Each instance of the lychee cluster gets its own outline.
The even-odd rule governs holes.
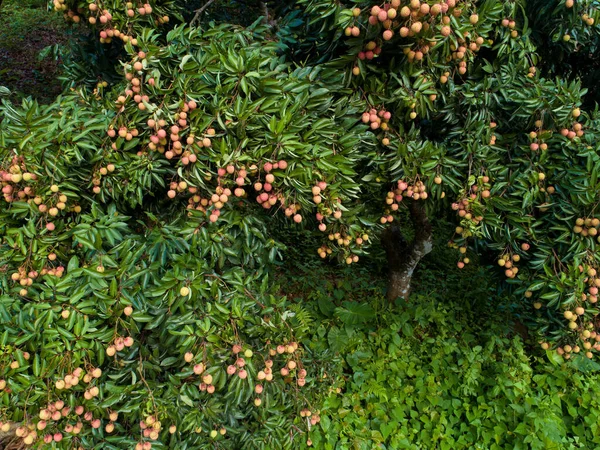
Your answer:
[[[20,364],[18,360],[15,359],[10,362],[9,367],[10,369],[15,370],[19,369],[20,368]],[[4,390],[8,391],[8,388],[6,388],[6,381],[2,380],[0,380],[0,386],[4,386],[3,387],[0,391]],[[22,352],[24,360],[29,360],[31,355],[27,352]]]
[[[65,268],[62,264],[55,267],[46,264],[39,272],[35,270],[29,270],[24,266],[19,267],[17,271],[11,274],[11,280],[20,284],[22,288],[19,292],[20,296],[25,296],[29,293],[27,288],[33,285],[34,280],[41,276],[54,276],[60,279],[64,274]],[[58,256],[53,252],[48,254],[47,258],[50,262],[54,262]]]
[[[128,20],[138,17],[149,17],[153,14],[154,10],[149,3],[140,4],[136,7],[132,2],[125,3],[125,14],[121,15],[115,20],[112,13],[107,9],[102,9],[98,3],[94,2],[88,4],[88,10],[81,8],[73,9],[69,9],[66,0],[53,0],[54,8],[57,11],[64,11],[65,20],[80,23],[85,14],[90,25],[98,25],[100,29],[100,43],[111,43],[113,38],[119,38],[124,43],[130,43],[135,46],[139,43],[136,38],[131,35],[131,25]],[[157,26],[161,24],[168,23],[170,19],[167,15],[160,16],[156,15],[154,22]],[[117,28],[115,22],[123,22],[123,29],[129,30],[126,32],[122,31]]]
[[[316,213],[316,218],[320,223],[319,227],[320,231],[324,231],[327,229],[325,224],[323,222],[326,217],[330,217],[336,220],[340,220],[343,216],[343,212],[341,208],[342,201],[341,198],[337,197],[332,193],[329,199],[328,206],[320,202],[323,200],[322,196],[324,191],[327,186],[327,182],[321,181],[311,189],[314,196],[313,199],[318,206],[319,204],[319,212]]]
[[[365,46],[363,50],[359,52],[357,56],[361,60],[372,60],[375,56],[380,54],[382,50],[380,46],[379,47],[375,41],[369,41]]]
[[[137,46],[139,41],[135,38],[120,31],[119,29],[110,27],[110,23],[106,28],[99,33],[100,38],[100,42],[107,44],[112,42],[113,37],[118,38],[124,43],[130,42],[132,45]],[[112,16],[105,10],[106,14],[102,15],[97,19],[93,16],[89,18],[91,24],[96,24],[98,19],[102,23],[102,19],[110,16],[112,21]]]
[[[324,192],[327,187],[327,183],[324,181],[320,181],[313,186],[311,190],[313,197],[313,202],[317,205],[321,204],[323,199],[323,196],[322,198]],[[317,218],[321,222],[322,218],[321,219]],[[325,230],[320,230],[323,231]]]
[[[22,438],[22,443],[27,446],[31,445],[38,440],[38,435],[33,424],[28,424],[26,425],[22,425],[18,427],[15,431],[15,435],[20,438]],[[62,435],[59,433],[57,433],[58,440],[56,442],[62,441]]]
[[[284,212],[287,217],[292,217],[296,223],[302,222],[302,216],[297,214],[300,209],[300,205],[287,203],[284,197],[276,192],[274,184],[276,180],[275,174],[271,172],[278,169],[283,170],[288,168],[288,163],[284,159],[274,163],[269,162],[265,162],[262,167],[265,176],[258,175],[258,169],[256,165],[251,166],[251,173],[259,178],[254,182],[253,187],[256,193],[256,202],[266,209],[270,209],[279,202],[285,208]]]
[[[160,421],[153,415],[148,415],[145,419],[140,421],[140,427],[142,430],[142,434],[144,438],[147,438],[153,441],[157,440],[162,429],[162,425]],[[145,450],[151,448],[151,443],[147,441],[148,442],[139,442],[136,446],[136,450],[139,448]]]
[[[99,194],[101,191],[102,177],[108,175],[108,173],[114,172],[116,168],[114,164],[109,164],[105,167],[101,167],[95,171],[93,175],[92,182],[93,187],[92,190],[95,194]],[[127,132],[127,139],[131,134],[127,130],[119,129],[119,134]],[[136,137],[138,135],[137,130],[132,130],[134,132]]]
[[[467,61],[475,55],[481,48],[485,41],[483,37],[474,35],[470,38],[469,42],[463,38],[458,38],[458,47],[453,44],[450,46],[451,54],[448,58],[448,62],[453,61],[458,63],[458,73],[462,75],[466,74],[468,67]]]
[[[18,271],[11,274],[12,281],[18,282],[22,287],[19,293],[22,296],[26,296],[28,293],[27,287],[31,286],[34,280],[39,276],[38,272],[33,270],[28,272],[25,267],[21,266]],[[62,272],[59,274],[62,275]]]
[[[309,419],[312,426],[314,426],[318,424],[321,420],[319,412],[317,411],[314,412],[307,408],[300,410],[300,416]]]
[[[202,376],[201,382],[198,386],[199,390],[211,394],[215,392],[216,388],[213,384],[213,376],[205,372],[207,368],[205,364],[201,362],[195,362],[192,367],[193,373],[198,376]],[[187,363],[192,363],[196,357],[192,352],[186,352],[184,355],[184,361]],[[181,292],[181,294],[189,294],[189,290],[188,292]],[[187,288],[181,288],[184,289],[189,289]]]
[[[4,199],[7,203],[18,201],[29,201],[36,196],[33,187],[27,185],[27,183],[38,180],[37,175],[26,171],[25,162],[23,156],[16,156],[12,158],[10,166],[5,169],[0,169],[0,180],[2,188],[2,192]]]
[[[576,120],[581,116],[581,110],[578,108],[574,108],[571,113],[572,116],[575,120],[571,128],[572,129],[566,128],[562,128],[559,133],[564,137],[569,138],[567,139],[572,140],[576,137],[584,137],[583,125]]]
[[[363,123],[368,124],[372,130],[380,129],[384,131],[389,129],[388,123],[392,117],[391,112],[381,109],[372,108],[367,112],[363,113],[361,119]]]
[[[351,235],[345,233],[335,232],[328,235],[329,240],[336,243],[342,250],[344,254],[344,261],[349,265],[359,261],[359,256],[352,253],[351,245],[355,244],[359,247],[363,245],[368,239],[368,235],[364,234],[355,238]],[[321,258],[326,258],[327,256],[332,254],[333,250],[329,245],[323,244],[317,251]]]
[[[178,193],[183,193],[188,192],[191,194],[196,194],[198,190],[193,186],[189,186],[187,182],[183,181],[172,181],[169,185],[169,189],[167,192],[167,197],[171,199],[175,198]],[[201,198],[194,202],[194,197],[189,198],[188,210],[194,207],[196,203],[201,203]],[[228,195],[231,195],[230,190]]]
[[[600,335],[597,331],[593,330],[593,326],[590,322],[587,327],[579,332],[578,336],[579,342],[573,345],[567,344],[556,348],[557,353],[568,359],[574,354],[577,354],[583,352],[586,358],[591,359],[594,357],[593,350],[600,351]],[[579,317],[578,313],[568,310],[564,312],[564,316],[568,321],[570,328],[575,329],[580,328],[577,324]],[[549,348],[549,343],[543,342],[541,346],[544,350]]]
[[[12,202],[23,201],[36,206],[38,211],[44,215],[47,221],[45,226],[48,231],[53,231],[56,225],[50,220],[63,214],[69,210],[76,213],[82,212],[80,205],[73,205],[67,209],[68,197],[62,192],[57,184],[52,184],[48,193],[36,193],[34,183],[39,180],[37,174],[27,171],[25,164],[24,156],[14,156],[8,168],[4,169],[0,169],[0,184],[2,188],[3,199],[7,202]]]
[[[577,123],[574,123],[571,129],[566,128],[562,128],[560,132],[560,134],[564,137],[569,138],[567,139],[572,140],[576,137],[580,137],[584,136],[584,134],[583,127],[581,123],[575,122]]]
[[[102,425],[102,420],[94,415],[91,411],[85,411],[84,406],[80,405],[72,409],[62,400],[58,399],[47,404],[39,410],[39,420],[24,423],[15,430],[16,437],[22,438],[22,443],[27,446],[37,443],[40,439],[46,444],[62,442],[66,434],[79,435],[82,431],[86,421],[92,429],[99,429]],[[107,433],[113,433],[115,426],[115,422],[118,418],[118,413],[113,411],[109,411],[109,421],[104,428]],[[1,423],[0,428],[4,431],[10,430],[10,423]],[[43,437],[38,436],[38,432],[45,431]],[[81,447],[75,447],[74,448],[81,449]],[[48,430],[54,430],[49,433]]]
[[[353,22],[352,25],[345,28],[345,35],[347,36],[351,36],[358,37],[360,34],[360,28],[356,25],[358,25],[356,18],[358,18],[362,12],[360,8],[354,8],[352,11]]]
[[[535,122],[536,130],[532,131],[528,135],[530,139],[530,148],[532,151],[536,151],[540,150],[545,151],[548,149],[548,144],[544,141],[543,137],[546,132],[543,128],[542,120],[538,120]]]
[[[399,210],[399,205],[406,197],[416,201],[421,200],[425,200],[428,198],[427,187],[423,182],[417,179],[413,181],[398,180],[395,190],[389,191],[386,195],[385,202],[387,206],[385,213],[380,219],[380,223],[384,224],[392,222],[394,219],[391,213]]]
[[[204,147],[211,147],[213,138],[217,132],[212,128],[208,128],[204,134],[198,137],[185,131],[189,128],[189,116],[197,107],[197,103],[193,100],[181,102],[178,109],[169,120],[154,115],[146,121],[150,134],[147,148],[151,151],[157,151],[170,160],[176,157],[180,157],[181,162],[184,166],[197,161],[197,150]],[[117,98],[116,105],[123,111],[127,102],[132,99],[141,111],[146,110],[151,98],[142,91],[157,84],[152,76],[144,81],[144,72],[147,67],[147,54],[141,50],[125,68],[125,76],[129,83],[123,94]],[[140,133],[137,129],[128,129],[127,124],[121,124],[118,130],[118,137],[126,141],[130,141]],[[113,139],[117,137],[117,131],[114,124],[108,129],[108,136]],[[119,141],[112,143],[113,150],[117,150],[120,144]],[[143,156],[145,150],[138,150],[138,156]]]
[[[169,198],[174,198],[180,192],[186,191],[194,195],[188,199],[188,208],[206,212],[210,206],[215,206],[210,212],[210,222],[216,222],[225,204],[231,200],[232,194],[239,199],[247,196],[245,185],[251,183],[248,179],[249,175],[257,176],[258,168],[254,163],[248,169],[244,166],[237,168],[233,163],[217,170],[217,180],[218,184],[210,198],[203,198],[197,194],[197,188],[188,186],[186,182],[172,182],[168,194]],[[285,207],[286,216],[293,216],[295,222],[300,223],[303,218],[296,212],[300,209],[299,205],[291,204],[286,204],[285,198],[274,190],[275,174],[271,173],[275,169],[285,170],[289,165],[285,160],[273,163],[269,162],[263,164],[263,169],[266,174],[264,178],[258,177],[257,181],[252,185],[257,194],[256,200],[264,209],[269,209],[279,203]],[[233,191],[225,186],[231,182]]]
[[[516,22],[511,18],[504,18],[501,23],[503,27],[504,27],[510,30],[510,36],[513,38],[517,38],[519,35],[518,31],[515,29],[516,25]]]
[[[587,264],[577,266],[585,284],[584,292],[580,292],[576,297],[576,303],[568,306],[563,312],[563,316],[568,322],[569,329],[577,333],[577,341],[570,340],[568,345],[559,346],[556,350],[559,354],[568,359],[574,354],[584,352],[585,356],[590,359],[594,356],[593,351],[600,351],[600,330],[597,323],[594,319],[590,320],[586,320],[586,313],[590,312],[586,307],[595,308],[595,305],[598,301],[598,295],[600,287],[600,279],[596,263],[593,261]],[[542,348],[549,349],[549,344],[542,341]],[[587,301],[591,304],[587,306]]]
[[[139,131],[136,129],[131,129],[130,131],[127,127],[123,126],[119,128],[118,133],[114,128],[110,128],[107,133],[109,137],[114,138],[118,135],[121,139],[122,138],[127,141],[131,141],[135,137],[139,136]],[[126,97],[121,96],[117,102],[118,103],[123,105],[126,101]]]
[[[459,269],[463,269],[466,265],[470,263],[470,259],[466,256],[468,248],[465,245],[458,247],[459,252],[461,256],[461,259],[457,262],[457,266]]]
[[[283,343],[269,349],[269,358],[264,360],[263,365],[255,366],[258,370],[254,387],[255,398],[252,403],[257,407],[262,404],[261,395],[266,387],[263,383],[273,381],[276,371],[274,367],[275,363],[272,358],[282,354],[284,358],[283,365],[278,371],[286,383],[295,382],[300,388],[306,384],[307,371],[302,367],[298,355],[299,346],[297,342],[293,341],[288,343]],[[231,360],[225,370],[228,376],[246,380],[250,375],[247,368],[249,360],[255,356],[253,351],[249,348],[244,349],[241,344],[234,344],[231,349]],[[193,364],[192,370],[194,374],[201,377],[201,382],[198,387],[200,391],[204,391],[210,394],[215,393],[215,388],[213,375],[207,373],[205,364],[201,362],[193,363],[196,356],[191,352],[185,352],[184,357],[185,362]]]
[[[130,347],[134,344],[134,340],[131,336],[123,337],[119,336],[114,339],[113,343],[106,348],[106,352],[107,356],[112,357],[118,352]]]
[[[322,244],[317,250],[317,252],[320,257],[324,259],[325,258],[333,253],[333,251],[330,247],[325,244]]]
[[[69,389],[73,387],[78,385],[81,379],[84,370],[80,368],[76,368],[76,369],[62,378],[58,379],[55,383],[55,388],[58,390],[62,390]],[[94,378],[98,378],[102,373],[101,369],[93,369],[87,376],[85,382],[88,383]],[[97,377],[93,376],[95,370],[97,370]]]
[[[464,221],[475,226],[479,225],[483,218],[481,214],[481,200],[488,200],[491,196],[491,187],[490,178],[487,176],[480,176],[475,184],[472,185],[459,201],[453,203],[451,206],[453,210],[457,211],[458,216]]]
[[[497,135],[492,131],[490,138],[489,145],[495,145],[497,140]],[[493,130],[497,127],[497,123],[492,121],[489,125],[490,129]]]
[[[402,52],[406,55],[408,62],[420,61],[428,54],[430,50],[436,43],[436,41],[431,41],[427,40],[421,44],[416,44],[412,47],[404,47]],[[403,33],[403,28],[400,31],[401,36]]]
[[[584,22],[589,26],[593,26],[595,22],[595,20],[594,18],[589,16],[589,14],[584,13],[581,17],[583,22]]]
[[[148,127],[152,133],[148,147],[152,151],[157,151],[170,160],[177,156],[182,156],[186,151],[187,164],[195,162],[197,158],[195,150],[203,148],[208,148],[212,147],[212,140],[216,134],[215,128],[208,128],[202,136],[196,136],[190,133],[184,140],[183,133],[188,127],[188,113],[197,107],[195,102],[191,101],[183,104],[181,111],[175,114],[173,118],[174,124],[169,127],[165,119],[156,119],[152,118],[147,121]]]
[[[291,383],[295,380],[297,386],[302,387],[306,384],[307,371],[303,368],[301,368],[301,363],[297,356],[297,353],[299,346],[297,342],[293,341],[294,342],[280,344],[275,348],[271,348],[269,351],[270,356],[284,355],[286,360],[278,372],[283,376],[286,383]]]
[[[600,285],[600,278],[598,275],[597,269],[594,267],[588,267],[587,272],[587,278],[585,279],[586,287],[586,291],[582,295],[582,301],[588,301],[593,304],[598,303],[598,296]]]
[[[507,278],[511,279],[515,278],[520,269],[515,265],[521,260],[521,256],[518,254],[507,252],[500,256],[497,262],[499,266],[505,269],[504,273]]]
[[[392,40],[397,34],[401,39],[413,38],[413,45],[404,47],[404,52],[410,62],[421,61],[437,43],[438,38],[444,39],[452,34],[452,15],[456,18],[460,17],[464,11],[459,7],[460,0],[445,0],[431,5],[427,2],[418,0],[411,0],[403,6],[401,0],[386,1],[383,5],[376,5],[366,12],[368,16],[368,24],[372,27],[377,27],[381,32],[380,42],[370,41],[358,55],[360,60],[370,60],[381,53],[381,47],[383,43]],[[353,8],[352,13],[352,21],[345,29],[345,35],[351,37],[358,37],[362,33],[358,21],[362,13],[361,8]],[[468,50],[472,52],[477,51],[484,42],[482,37],[475,37],[465,50],[464,54]],[[469,18],[469,23],[473,26],[478,23],[480,17],[476,14],[472,14]],[[467,44],[462,37],[458,44]],[[354,75],[358,75],[360,71],[356,70]],[[462,72],[466,72],[466,66]]]
[[[245,358],[252,358],[254,352],[250,349],[246,349],[241,357],[240,354],[242,351],[242,346],[238,344],[232,346],[232,353],[235,359],[235,363],[228,365],[226,371],[228,375],[237,375],[241,379],[246,379],[248,376],[248,372],[244,368],[246,364]],[[271,382],[273,375],[270,368],[272,367],[272,361],[265,361],[265,368],[257,376],[258,379],[266,379]],[[261,378],[261,375],[267,374]]]
[[[594,217],[580,218],[582,217],[576,219],[575,224],[573,228],[573,232],[580,235],[584,237],[593,237],[598,236],[599,232],[600,223],[600,219]]]

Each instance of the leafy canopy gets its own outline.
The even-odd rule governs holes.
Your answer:
[[[520,2],[480,1],[359,3],[339,4],[326,0],[298,1],[299,8],[281,20],[278,32],[258,23],[248,28],[171,26],[178,13],[171,2],[135,6],[116,0],[105,5],[55,0],[55,7],[76,23],[84,20],[96,27],[103,45],[123,44],[127,57],[118,63],[124,78],[112,87],[101,80],[92,92],[79,86],[44,108],[29,99],[19,106],[3,101],[0,129],[1,180],[0,243],[2,346],[2,422],[23,422],[16,434],[27,444],[43,439],[67,446],[118,448],[123,445],[212,448],[215,440],[226,448],[290,448],[296,435],[319,423],[318,404],[329,385],[330,352],[314,353],[301,342],[310,327],[310,316],[302,307],[286,304],[270,281],[268,270],[283,248],[271,238],[273,227],[310,230],[315,254],[355,265],[385,226],[401,218],[409,202],[422,202],[430,215],[454,219],[457,267],[467,266],[475,253],[493,253],[522,311],[537,324],[545,348],[555,341],[559,354],[592,357],[600,348],[597,331],[598,255],[598,110],[582,108],[587,88],[540,58],[539,38],[529,27],[528,11]],[[593,2],[563,3],[548,12],[548,23],[564,24],[551,45],[567,52],[592,50],[598,43],[597,11]],[[355,306],[337,312],[346,322],[361,323],[370,313]]]

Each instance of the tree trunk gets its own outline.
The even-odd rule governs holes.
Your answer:
[[[399,297],[405,300],[409,297],[412,277],[415,269],[422,258],[432,250],[432,227],[427,217],[425,209],[422,203],[417,201],[411,201],[408,206],[411,214],[411,218],[415,232],[413,241],[409,244],[402,234],[399,227],[395,224],[390,226],[383,232],[382,241],[387,256],[389,273],[388,282],[387,299],[392,302]]]

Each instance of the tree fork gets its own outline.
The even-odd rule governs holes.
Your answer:
[[[382,235],[382,243],[386,252],[388,263],[388,280],[387,299],[391,302],[400,297],[407,301],[410,293],[412,276],[420,260],[432,250],[432,228],[427,216],[425,208],[421,202],[411,201],[408,206],[415,233],[413,241],[409,244],[404,237],[398,225],[392,225],[385,229]]]

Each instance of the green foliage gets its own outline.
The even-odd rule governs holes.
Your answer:
[[[451,250],[438,247],[425,261],[415,280],[415,293],[409,302],[390,307],[381,295],[385,279],[373,277],[373,272],[331,268],[317,273],[309,266],[299,271],[296,263],[281,272],[281,282],[291,299],[312,309],[317,322],[310,344],[313,348],[331,348],[343,356],[345,362],[331,375],[341,381],[320,409],[320,422],[311,428],[310,438],[314,448],[412,448],[416,449],[453,448],[541,448],[594,448],[598,445],[597,422],[600,406],[595,399],[599,388],[597,381],[598,365],[579,355],[570,365],[554,352],[530,354],[527,341],[514,337],[511,312],[506,310],[509,299],[493,294],[494,281],[489,272],[470,268],[446,278],[448,267],[454,264]],[[350,310],[358,311],[366,308],[359,303],[366,298],[377,316],[353,324],[336,315],[337,306],[355,300]]]
[[[541,68],[552,75],[572,78],[581,78],[586,86],[592,87],[600,75],[600,60],[598,56],[599,32],[598,21],[600,17],[598,9],[600,5],[597,1],[582,1],[574,2],[573,8],[566,8],[566,1],[539,1],[535,0],[524,3],[528,11],[529,25],[532,33],[531,37],[535,42],[541,57]],[[590,89],[585,98],[586,105],[592,108],[594,104],[600,102],[600,97],[595,89]],[[565,42],[565,36],[569,36],[569,40]]]
[[[338,5],[328,1],[315,0],[304,2],[311,15],[328,8],[331,13],[318,22],[325,25],[334,16],[339,27],[338,37],[347,36],[347,52],[329,65],[345,70],[350,84],[360,91],[365,101],[364,123],[370,127],[379,145],[365,147],[365,165],[358,165],[363,187],[361,201],[370,206],[379,195],[377,207],[359,213],[380,214],[380,223],[397,220],[407,197],[425,201],[431,217],[445,215],[450,208],[456,211],[456,232],[450,243],[461,250],[458,263],[461,268],[483,249],[494,252],[515,295],[525,295],[521,302],[533,306],[527,314],[539,324],[542,335],[578,350],[588,334],[595,330],[598,253],[597,191],[599,154],[596,132],[599,121],[597,107],[584,114],[580,109],[588,90],[579,80],[569,80],[571,69],[540,63],[540,56],[551,58],[543,48],[551,25],[561,23],[552,33],[569,33],[578,37],[576,43],[556,38],[552,46],[587,56],[598,46],[597,2],[579,2],[571,9],[562,4],[544,10],[544,25],[537,28],[535,37],[530,26],[530,11],[523,2],[448,2],[448,14],[433,11],[433,3],[429,3],[424,14],[400,4],[395,20],[383,20],[389,11],[369,1]],[[571,322],[561,322],[556,318],[579,307]],[[548,78],[537,66],[553,74]],[[389,119],[377,116],[387,111]]]
[[[3,2],[0,8],[0,27],[2,31],[0,35],[0,85],[12,90],[11,98],[16,99],[20,93],[24,95],[31,95],[46,103],[52,101],[61,91],[60,83],[55,79],[61,72],[58,63],[39,60],[41,52],[46,46],[54,44],[59,46],[68,41],[70,37],[63,20],[53,15],[48,14],[45,2],[31,0],[19,2],[9,0]]]
[[[186,175],[162,158],[116,151],[104,140],[112,119],[124,124],[125,115],[95,114],[103,103],[79,90],[44,108],[27,101],[19,109],[5,102],[2,145],[12,173],[27,171],[21,179],[38,198],[33,203],[14,202],[3,213],[2,267],[16,267],[25,278],[39,279],[33,286],[3,280],[4,367],[8,390],[3,397],[24,409],[5,409],[3,421],[22,422],[24,410],[37,417],[46,405],[41,398],[64,402],[72,409],[61,422],[52,422],[46,431],[65,433],[65,445],[95,446],[106,439],[114,449],[138,440],[119,430],[138,429],[140,421],[159,420],[162,444],[210,448],[215,440],[206,434],[223,426],[228,434],[217,438],[224,448],[288,448],[297,440],[288,431],[305,429],[298,412],[313,409],[330,379],[320,377],[332,364],[327,348],[316,352],[300,350],[279,357],[274,347],[302,340],[312,320],[301,308],[286,309],[285,304],[271,296],[264,270],[278,254],[278,245],[267,237],[265,220],[235,209],[221,217],[220,223],[207,227],[206,213],[174,214],[182,206],[166,198],[167,181],[181,173],[190,183],[207,183],[203,173],[219,177],[216,169],[230,162],[224,145],[256,149],[256,158],[281,139],[282,128],[274,118],[283,118],[293,131],[307,130],[315,121],[300,111],[308,105],[316,107],[325,94],[301,78],[291,81],[307,94],[284,106],[278,90],[268,91],[268,86],[287,77],[309,76],[289,72],[284,64],[261,67],[274,49],[260,41],[253,43],[250,33],[224,35],[219,28],[205,38],[194,32],[187,37],[206,50],[195,58],[176,59],[177,52],[186,52],[186,46],[157,49],[157,68],[154,74],[159,88],[172,69],[160,62],[165,61],[188,71],[174,95],[190,89],[199,95],[212,84],[224,99],[212,107],[227,117],[235,117],[244,104],[256,113],[242,118],[245,128],[235,122],[233,134],[223,138],[222,147],[203,147],[208,151]],[[228,53],[219,69],[243,63],[251,76],[239,88],[229,81],[210,64]],[[235,361],[231,348],[236,343],[255,352],[246,362],[247,378],[224,373]],[[208,393],[183,357],[188,350],[213,378],[214,394]],[[78,368],[88,372],[101,367],[101,377],[63,391],[62,380],[71,379]],[[260,394],[253,391],[269,357],[273,362],[274,381],[268,382]],[[92,415],[92,423],[72,434],[78,405]],[[316,149],[333,138],[323,126],[313,139]],[[204,110],[189,116],[194,128],[208,126]],[[112,410],[120,411],[115,438],[109,438]],[[95,199],[88,193],[91,179],[104,181]],[[255,82],[251,71],[267,72],[273,81]],[[289,377],[278,372],[290,359],[297,364]],[[305,151],[284,135],[289,150]],[[95,431],[95,420],[103,420],[103,432]],[[179,28],[170,35],[173,40],[183,37]],[[156,121],[171,114],[154,111]],[[122,315],[128,305],[134,309],[130,316]],[[115,148],[132,145],[124,138]],[[167,431],[173,424],[179,431],[172,435]],[[231,95],[240,97],[239,102],[230,103]],[[188,297],[179,290],[184,287],[191,291]],[[20,367],[7,367],[16,359]],[[12,269],[3,271],[14,280]],[[123,345],[131,337],[131,348]],[[325,111],[329,101],[321,100]],[[31,307],[22,307],[23,298]],[[255,407],[255,397],[263,403]],[[160,436],[143,435],[154,440]]]
[[[582,108],[588,88],[567,68],[540,65],[546,24],[534,35],[525,2],[412,2],[413,8],[382,8],[371,1],[302,0],[275,23],[258,20],[246,28],[226,25],[193,27],[171,22],[180,16],[174,1],[145,4],[54,0],[54,7],[70,21],[91,25],[105,51],[121,52],[114,86],[97,79],[98,70],[70,64],[71,89],[47,107],[27,99],[19,105],[3,100],[0,127],[0,227],[1,421],[20,424],[17,434],[24,444],[53,440],[58,448],[278,448],[299,447],[308,434],[318,448],[387,446],[456,448],[593,447],[597,442],[597,384],[574,370],[597,370],[593,357],[600,348],[596,305],[600,280],[598,194],[600,119],[598,108]],[[426,288],[407,308],[391,309],[381,300],[379,282],[341,274],[369,272],[355,263],[378,260],[378,234],[390,221],[406,222],[410,202],[423,202],[430,217],[437,217],[450,243],[441,259],[428,259],[416,280]],[[553,33],[571,33],[576,41],[554,39],[552,46],[565,51],[593,51],[598,42],[595,2],[579,2],[571,10],[561,3],[545,13]],[[285,284],[284,294],[308,291],[306,303],[288,302],[272,280],[271,268],[287,253],[279,241],[284,228],[302,237],[288,243],[287,255],[321,279]],[[534,324],[544,347],[559,346],[548,355],[560,371],[529,361],[519,343],[505,337],[513,310]],[[502,308],[482,311],[459,287],[478,299],[498,301],[483,270],[472,267],[477,260],[499,262],[505,281]],[[315,255],[348,266],[337,272],[325,272]],[[563,392],[568,382],[590,395]],[[331,395],[321,409],[324,394],[339,387],[344,396]],[[465,270],[464,277],[450,272],[449,261]],[[566,368],[561,353],[574,362]]]
[[[600,390],[595,373],[586,373],[567,366],[559,356],[550,364],[542,358],[529,359],[519,338],[508,338],[506,326],[495,317],[493,308],[470,308],[436,298],[415,296],[408,305],[379,313],[376,324],[372,319],[360,326],[352,326],[348,337],[348,323],[341,316],[334,326],[329,323],[329,340],[345,358],[343,385],[326,400],[322,409],[320,424],[311,430],[311,440],[316,449],[346,448],[369,449],[373,448],[456,449],[476,448],[497,449],[532,448],[594,448],[599,445],[597,423],[600,406],[596,398]],[[577,361],[585,365],[585,358]]]
[[[21,47],[29,40],[33,38],[28,32],[33,28],[37,27],[42,29],[59,30],[64,27],[63,22],[59,17],[47,13],[44,3],[39,1],[19,2],[18,9],[15,1],[7,1],[2,7],[2,16],[3,32],[0,38],[0,45],[5,49],[13,49]]]
[[[2,392],[4,421],[22,422],[24,412],[37,416],[56,401],[63,401],[69,409],[61,421],[52,422],[44,432],[68,432],[78,421],[76,407],[82,407],[92,416],[78,433],[65,436],[65,445],[79,445],[89,448],[119,448],[136,443],[135,432],[122,434],[122,430],[139,428],[139,423],[151,417],[161,422],[161,441],[168,447],[212,448],[215,440],[206,436],[211,430],[224,429],[228,435],[216,438],[222,448],[290,448],[294,441],[287,432],[293,424],[303,427],[297,418],[300,408],[310,407],[327,386],[320,377],[331,366],[326,354],[301,349],[280,355],[275,347],[300,341],[311,327],[311,316],[298,307],[287,308],[284,300],[269,294],[269,282],[258,269],[246,275],[237,265],[215,272],[210,243],[217,236],[152,221],[136,233],[128,217],[117,214],[113,204],[104,211],[93,205],[90,214],[83,214],[61,244],[39,234],[32,225],[8,233],[16,248],[3,257],[3,262],[40,252],[49,262],[40,270],[52,273],[23,303],[20,298],[5,294],[0,297],[0,310],[3,325],[1,362],[6,385]],[[111,437],[108,428],[95,430],[94,420],[103,420],[103,426],[116,423],[119,436]],[[292,359],[297,365],[289,377],[280,375],[278,370]],[[264,377],[268,359],[273,362],[273,381],[256,381]],[[240,361],[235,354],[235,345],[254,352]],[[52,262],[57,255],[58,261],[68,261],[65,276]],[[29,249],[22,247],[25,235],[36,236]],[[295,383],[305,379],[300,370],[308,370],[305,389]],[[237,375],[227,375],[227,366],[238,365]],[[77,377],[77,383],[65,390],[64,381]],[[86,380],[96,367],[102,369],[101,375]],[[109,420],[110,411],[119,411],[119,420]],[[257,383],[265,388],[261,393],[254,393]],[[260,398],[263,406],[253,406],[254,398]],[[184,360],[187,352],[194,355],[191,361]],[[184,296],[180,290],[183,286],[191,291]],[[215,387],[214,393],[207,392],[207,385]],[[9,292],[5,279],[2,290]],[[166,431],[176,425],[178,432]],[[68,249],[82,247],[77,253]],[[241,367],[247,372],[242,380]],[[95,387],[99,391],[89,398]],[[14,409],[9,404],[22,406]]]

